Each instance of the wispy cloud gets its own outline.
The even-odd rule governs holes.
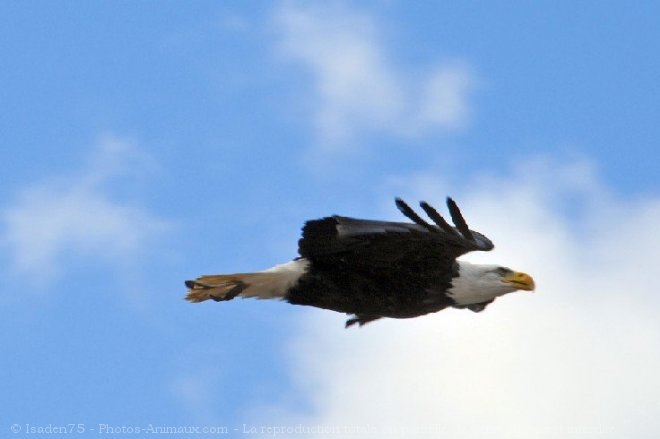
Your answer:
[[[368,15],[337,4],[306,4],[287,2],[276,12],[275,21],[279,37],[279,50],[287,58],[297,62],[311,73],[314,93],[314,121],[320,146],[328,150],[348,148],[358,136],[370,133],[404,136],[418,136],[435,129],[445,132],[459,130],[467,124],[470,114],[469,97],[476,83],[472,68],[465,62],[452,61],[430,65],[425,73],[411,72],[399,67],[394,56],[388,49],[377,23]]]
[[[90,258],[119,263],[139,252],[149,238],[166,227],[166,223],[139,205],[112,198],[109,189],[125,174],[138,172],[148,166],[149,160],[133,143],[112,137],[108,137],[101,140],[96,146],[88,164],[82,171],[62,176],[55,176],[25,188],[18,193],[14,202],[0,210],[0,245],[9,256],[10,272],[32,282],[44,285],[56,278],[65,268],[63,261],[70,261],[74,258]]]
[[[213,403],[212,391],[218,388],[217,370],[213,373],[208,373],[210,371],[197,368],[194,374],[190,374],[182,375],[173,381],[171,388],[172,393],[186,410],[188,410],[197,422],[212,423],[217,421],[217,415],[212,411]]]
[[[487,234],[496,244],[495,252],[476,254],[470,259],[504,264],[534,274],[539,289],[535,294],[517,293],[499,299],[480,315],[456,309],[413,320],[376,322],[358,330],[344,330],[342,315],[314,310],[292,347],[293,373],[299,390],[310,396],[315,416],[291,415],[292,423],[353,427],[356,433],[347,437],[389,437],[516,438],[651,437],[660,433],[657,371],[660,367],[660,323],[656,315],[660,300],[655,290],[657,262],[660,258],[660,235],[653,232],[660,221],[660,199],[632,200],[613,195],[585,162],[568,166],[542,161],[516,165],[524,171],[510,178],[486,178],[470,186],[470,190],[459,195],[465,215],[472,227]],[[565,214],[568,199],[574,206]],[[428,175],[413,180],[430,181]]]

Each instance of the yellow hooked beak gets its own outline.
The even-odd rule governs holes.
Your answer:
[[[517,289],[521,290],[532,291],[535,289],[535,284],[533,278],[529,275],[525,273],[521,272],[515,272],[507,276],[502,279],[503,282],[511,284]]]

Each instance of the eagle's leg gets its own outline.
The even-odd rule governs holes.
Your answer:
[[[348,328],[353,325],[357,323],[358,323],[360,327],[364,325],[365,324],[378,319],[382,317],[378,316],[362,315],[354,315],[356,316],[351,318],[346,321],[345,328]]]
[[[249,287],[249,285],[239,280],[234,280],[226,283],[225,287],[231,287],[231,289],[222,295],[215,295],[208,290],[215,291],[220,288],[216,285],[208,285],[201,282],[189,280],[185,282],[186,285],[191,291],[197,294],[194,294],[203,298],[200,300],[195,299],[192,301],[198,301],[209,299],[211,299],[217,302],[231,300],[238,296],[242,291]]]
[[[222,297],[215,296],[211,294],[210,297],[213,300],[217,302],[222,301],[226,301],[234,299],[236,297],[244,290],[249,286],[244,283],[239,281],[233,288]]]

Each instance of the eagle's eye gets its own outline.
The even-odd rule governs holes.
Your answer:
[[[504,276],[509,275],[513,273],[513,270],[510,269],[506,267],[498,267],[493,271],[499,274],[500,276]]]

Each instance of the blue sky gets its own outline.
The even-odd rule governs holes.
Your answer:
[[[0,118],[0,276],[1,296],[0,431],[31,425],[112,425],[227,426],[231,435],[241,436],[242,425],[371,425],[359,438],[390,422],[401,404],[443,407],[453,417],[436,421],[457,437],[482,436],[480,428],[452,431],[452,420],[471,419],[469,407],[481,401],[494,420],[510,416],[488,407],[532,407],[568,399],[589,412],[563,425],[564,438],[629,434],[632,420],[639,438],[660,433],[654,414],[660,388],[640,384],[660,362],[658,350],[640,348],[660,338],[649,273],[658,259],[660,99],[658,6],[640,2],[394,2],[98,2],[3,2],[0,6],[0,97],[4,110]],[[501,253],[477,256],[494,263],[496,256],[528,268],[546,284],[535,298],[511,298],[477,316],[451,311],[415,321],[379,322],[357,331],[343,331],[341,315],[277,303],[250,301],[193,305],[183,302],[183,280],[203,274],[253,271],[292,259],[303,221],[334,213],[362,217],[399,218],[391,200],[395,195],[441,203],[448,193],[460,201],[472,226],[493,238]],[[439,358],[449,376],[458,357],[470,363],[471,378],[487,384],[485,389],[453,387],[439,379],[436,384],[448,392],[440,400],[427,380],[419,399],[406,399],[417,385],[396,377],[425,375],[418,370],[427,358]],[[503,421],[490,437],[514,437],[532,432],[556,438],[557,429],[530,414],[528,423],[514,428]],[[514,392],[507,401],[483,395],[488,389],[508,392],[518,376],[539,393]],[[638,376],[639,386],[614,387],[602,398],[621,402],[602,405],[593,394],[628,376]],[[498,385],[487,379],[489,366],[479,360],[502,358]],[[587,385],[578,368],[610,364]],[[559,370],[554,388],[545,376],[523,375],[531,370]],[[557,328],[569,328],[575,336],[561,342]],[[380,370],[388,392],[371,382]],[[614,348],[631,360],[619,363],[611,356]],[[593,390],[559,395],[557,388]],[[413,421],[402,420],[397,431],[413,428]],[[609,347],[593,338],[611,334]],[[502,340],[512,341],[503,350],[493,349]],[[562,411],[545,419],[567,419]]]

